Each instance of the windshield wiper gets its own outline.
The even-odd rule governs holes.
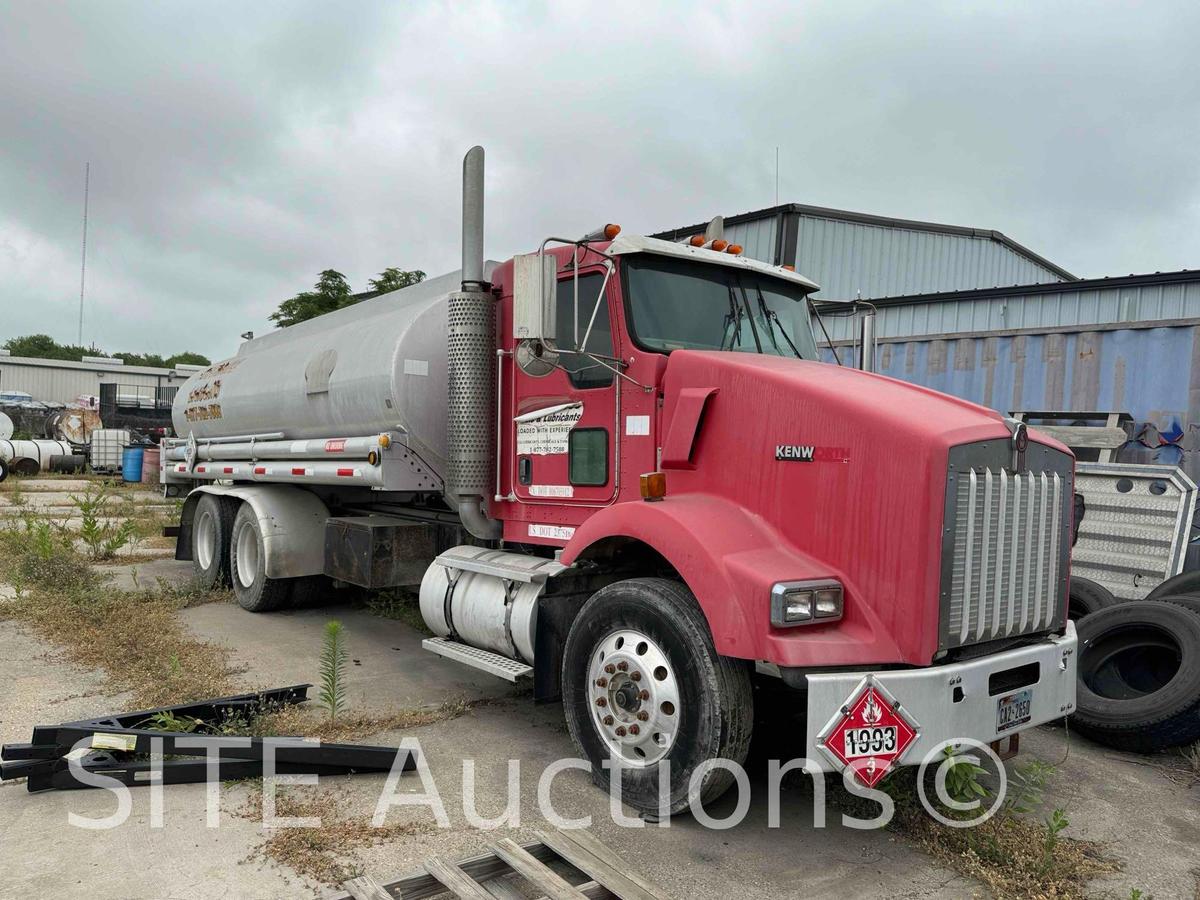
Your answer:
[[[803,359],[803,357],[783,326],[779,319],[777,312],[769,309],[765,303],[765,299],[760,286],[756,286],[759,308],[767,322],[771,323],[773,327],[771,333],[774,334],[774,329],[777,328],[792,351],[797,358]]]
[[[729,312],[725,319],[723,330],[722,340],[719,349],[725,350],[726,333],[730,330],[728,326],[733,325],[733,330],[729,335],[731,339],[731,349],[735,346],[741,346],[741,325],[742,311],[736,300],[732,284],[727,284],[729,304]]]
[[[739,277],[738,282],[738,288],[741,292],[743,305],[746,315],[749,321],[752,334],[754,338],[756,350],[760,355],[763,353],[762,346],[753,316],[750,310],[750,306],[744,286]]]

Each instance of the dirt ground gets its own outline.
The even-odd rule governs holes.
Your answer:
[[[245,689],[316,681],[323,626],[333,617],[345,625],[350,711],[384,714],[400,709],[436,708],[449,701],[482,701],[460,716],[418,728],[371,735],[365,743],[388,744],[417,737],[452,823],[439,829],[427,807],[393,807],[387,822],[418,824],[414,832],[379,845],[347,849],[346,864],[386,882],[411,871],[431,856],[458,858],[477,854],[500,835],[529,840],[544,823],[536,801],[538,777],[552,761],[576,755],[557,705],[537,706],[520,690],[422,650],[422,634],[402,622],[344,605],[253,616],[232,603],[208,603],[179,612],[190,633],[228,648]],[[115,809],[114,797],[104,790],[28,794],[21,782],[0,784],[0,896],[124,898],[244,898],[331,897],[342,893],[263,857],[259,849],[270,833],[242,812],[257,788],[247,783],[222,785],[220,828],[205,827],[205,785],[175,785],[163,790],[162,827],[151,827],[150,790],[134,790],[132,814],[124,825],[110,830],[89,830],[68,824],[68,815],[103,817]],[[768,829],[765,766],[751,769],[752,803],[744,822],[729,830],[708,830],[689,817],[675,818],[668,827],[619,827],[611,819],[608,798],[579,770],[557,776],[551,798],[563,818],[593,817],[592,831],[638,871],[677,898],[932,897],[988,896],[987,888],[932,859],[892,830],[858,831],[841,826],[839,809],[827,809],[827,828],[813,828],[812,789],[790,782],[781,797],[782,828]],[[1021,755],[1057,764],[1044,806],[1066,808],[1071,824],[1065,835],[1099,841],[1124,869],[1087,885],[1087,895],[1115,898],[1136,896],[1193,900],[1200,896],[1200,786],[1176,760],[1119,754],[1050,726],[1025,734]],[[129,698],[107,695],[103,674],[80,669],[22,625],[0,620],[0,677],[8,687],[0,711],[0,742],[28,742],[31,727],[123,709]],[[468,825],[462,802],[463,758],[475,759],[479,816],[497,816],[505,805],[508,760],[520,760],[521,825],[485,834]],[[322,779],[323,817],[369,819],[385,782],[384,775]],[[117,586],[187,581],[191,564],[146,558],[105,568]],[[716,817],[732,812],[734,798],[727,796],[710,811]],[[401,782],[410,794],[422,789],[415,774]],[[42,504],[69,519],[70,509]]]

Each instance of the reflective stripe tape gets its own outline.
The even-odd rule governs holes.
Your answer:
[[[303,476],[307,474],[307,470],[302,467],[293,467],[291,470],[291,474],[294,476]]]
[[[197,466],[195,471],[199,473],[204,473],[207,469],[203,466]]]
[[[336,472],[337,476],[342,477],[352,477],[356,474],[356,470],[352,468],[339,468]]]
[[[232,474],[234,471],[234,467],[230,466],[223,467],[223,472],[226,474]]]
[[[258,466],[254,468],[254,474],[263,475],[267,474],[267,468],[262,466]]]

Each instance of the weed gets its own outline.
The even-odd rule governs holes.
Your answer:
[[[352,858],[355,850],[434,831],[436,826],[426,823],[393,823],[373,828],[369,809],[347,814],[354,800],[346,789],[276,788],[275,813],[276,817],[320,818],[320,827],[292,827],[272,829],[255,854],[292,869],[312,881],[335,885],[361,874],[361,866]],[[261,823],[263,812],[263,794],[260,786],[252,786],[251,793],[238,813],[245,818]]]
[[[158,731],[178,733],[191,733],[204,730],[206,723],[201,719],[189,716],[181,716],[168,711],[161,711],[155,713],[142,722],[138,723],[137,727]]]
[[[905,767],[890,774],[878,787],[893,798],[896,810],[889,828],[903,835],[948,867],[985,883],[997,897],[1023,897],[1084,898],[1087,879],[1118,870],[1115,862],[1104,857],[1096,843],[1071,839],[1064,834],[1070,823],[1060,808],[1043,821],[1031,821],[1026,816],[1041,806],[1044,788],[1055,767],[1035,760],[1017,769],[1010,775],[1007,797],[989,821],[976,827],[949,827],[932,819],[917,800],[917,770]],[[947,754],[954,762],[946,768],[946,793],[956,804],[979,800],[985,807],[993,795],[981,778],[985,772],[975,762]],[[877,806],[835,790],[831,796],[857,817],[876,815]],[[983,810],[961,811],[941,809],[942,814],[951,819],[977,816]]]
[[[111,495],[109,487],[103,484],[96,488],[90,483],[83,495],[72,495],[71,499],[79,509],[82,519],[80,534],[92,560],[110,559],[135,536],[135,525],[129,517],[123,517],[118,524],[101,520]]]
[[[414,592],[401,589],[392,589],[372,594],[365,601],[366,609],[374,615],[399,621],[419,632],[429,636],[433,634],[425,623],[419,607],[419,600]]]
[[[122,592],[101,581],[91,570],[88,559],[73,549],[69,535],[45,523],[27,519],[20,527],[0,528],[0,578],[19,587],[19,597],[3,606],[4,616],[27,623],[42,636],[62,646],[73,661],[106,672],[111,693],[132,692],[135,708],[167,705],[231,693],[233,671],[227,662],[227,650],[191,637],[177,617],[178,609],[228,597],[226,592],[207,591],[195,585],[176,587],[163,585]]]
[[[1070,823],[1065,814],[1065,810],[1057,807],[1050,816],[1044,821],[1043,855],[1041,867],[1043,872],[1048,870],[1053,863],[1055,850],[1059,843],[1059,834],[1068,827]]]
[[[328,713],[329,720],[333,721],[345,705],[345,669],[348,656],[344,641],[344,628],[338,620],[331,620],[326,623],[320,659],[320,669],[321,687],[319,693],[319,699]]]
[[[1000,812],[1004,817],[1016,814],[1028,814],[1041,805],[1045,784],[1054,771],[1053,765],[1035,759],[1024,765],[1015,767],[1009,779],[1008,791]]]
[[[1200,741],[1188,747],[1182,749],[1181,754],[1192,775],[1200,780]]]

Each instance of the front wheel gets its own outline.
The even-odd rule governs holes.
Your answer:
[[[605,587],[588,600],[571,626],[564,653],[563,676],[564,708],[570,733],[581,754],[591,762],[594,781],[607,789],[615,767],[605,768],[602,763],[611,759],[620,764],[622,800],[641,813],[658,813],[660,769],[670,765],[669,798],[663,811],[671,815],[687,808],[693,775],[708,760],[724,760],[740,766],[746,759],[753,725],[753,700],[747,663],[717,654],[704,616],[689,589],[675,581],[648,578],[623,581]],[[703,803],[717,798],[733,784],[733,773],[723,766],[713,766],[699,777],[696,792]]]

